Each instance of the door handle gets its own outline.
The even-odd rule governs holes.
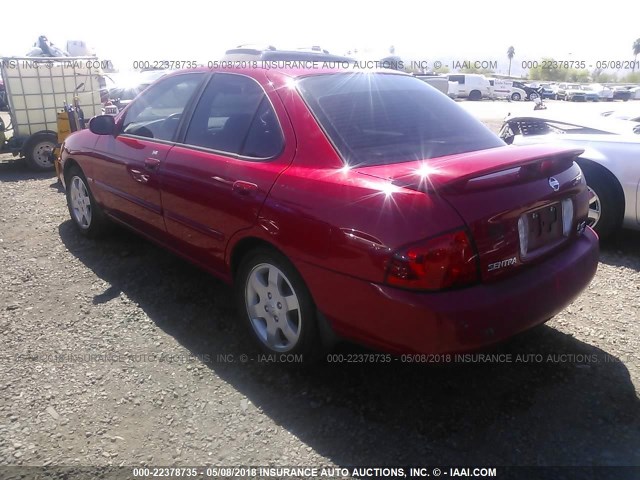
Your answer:
[[[161,162],[159,159],[155,158],[146,158],[144,161],[145,168],[149,170],[155,170],[159,166]]]
[[[149,180],[150,176],[137,169],[130,169],[130,173],[132,177],[136,182],[143,183],[147,183]]]
[[[232,188],[233,192],[242,195],[248,195],[258,190],[258,186],[256,184],[244,181],[235,181]]]

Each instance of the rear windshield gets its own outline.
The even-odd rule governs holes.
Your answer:
[[[449,98],[434,88],[414,77],[381,73],[342,73],[313,76],[301,79],[298,83],[299,90],[315,116],[347,163],[352,166],[391,164],[443,156],[504,146],[504,142]]]

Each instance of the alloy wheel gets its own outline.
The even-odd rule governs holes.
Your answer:
[[[299,342],[302,326],[302,316],[298,297],[290,281],[280,269],[270,263],[261,263],[252,268],[247,278],[245,289],[245,302],[251,325],[259,340],[272,351],[285,352],[292,350]]]
[[[78,226],[83,229],[87,229],[91,226],[92,210],[91,201],[88,190],[82,178],[78,176],[73,176],[70,183],[70,204],[74,219]]]
[[[588,191],[590,196],[589,201],[588,224],[592,227],[596,226],[601,216],[601,202],[599,197],[594,190],[588,187]]]

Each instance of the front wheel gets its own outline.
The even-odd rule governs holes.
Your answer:
[[[75,166],[70,169],[66,176],[66,195],[68,208],[72,221],[81,234],[88,237],[95,237],[104,232],[108,226],[108,220],[100,207],[95,200],[89,188],[86,178],[79,167]]]
[[[516,92],[511,95],[511,99],[514,101],[520,101],[521,99],[521,95],[518,93]]]
[[[302,278],[286,257],[274,250],[266,248],[260,248],[251,252],[243,259],[236,277],[236,301],[239,313],[251,336],[260,349],[270,354],[302,354],[304,361],[315,360],[320,349],[315,308],[312,298]]]

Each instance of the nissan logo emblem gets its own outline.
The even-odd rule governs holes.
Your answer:
[[[550,186],[554,191],[558,191],[560,187],[560,183],[559,182],[556,178],[552,177],[550,177],[548,181]]]

